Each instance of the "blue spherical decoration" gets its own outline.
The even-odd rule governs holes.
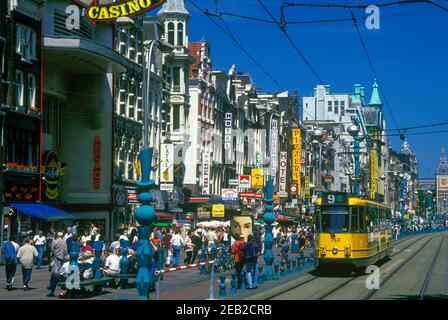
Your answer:
[[[135,218],[140,225],[144,226],[148,226],[152,224],[156,219],[157,218],[156,213],[154,208],[148,205],[144,205],[140,207],[139,207],[136,212],[135,214]]]
[[[263,219],[266,224],[272,224],[275,220],[276,217],[275,216],[272,212],[268,212],[263,215]]]
[[[153,195],[149,192],[144,192],[139,195],[139,200],[143,203],[149,203],[153,201]]]

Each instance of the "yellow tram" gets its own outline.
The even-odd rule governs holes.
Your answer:
[[[359,268],[374,264],[384,258],[389,256],[392,250],[392,230],[393,226],[391,208],[373,200],[350,196],[348,193],[336,192],[325,192],[316,201],[316,220],[317,237],[315,261],[318,269],[331,265],[338,264],[350,265]]]

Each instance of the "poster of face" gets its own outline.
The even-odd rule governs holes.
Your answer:
[[[230,224],[230,229],[231,237],[236,240],[236,235],[238,235],[243,238],[245,242],[247,242],[248,236],[253,234],[253,227],[254,225],[252,216],[235,216],[231,219]]]

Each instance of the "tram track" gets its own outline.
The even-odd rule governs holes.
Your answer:
[[[381,281],[381,286],[383,286],[391,280],[400,270],[411,262],[417,254],[419,254],[431,241],[435,239],[435,237],[430,237],[416,252],[403,262],[396,268],[388,274],[387,278]],[[361,299],[363,300],[370,300],[376,293],[377,295],[378,290],[372,290]],[[428,280],[429,282],[429,278],[430,274],[429,272],[429,277],[427,273]],[[442,236],[442,240],[443,239],[444,236]]]
[[[429,284],[430,278],[437,260],[439,258],[442,247],[443,247],[445,236],[442,236],[440,241],[439,246],[434,257],[431,262],[430,266],[426,275],[424,281],[423,285],[420,291],[419,296],[420,300],[424,300],[427,289]]]
[[[366,275],[364,274],[360,274],[350,278],[342,281],[336,281],[333,285],[329,290],[320,290],[325,291],[323,294],[319,294],[317,297],[313,297],[313,299],[320,300],[325,299],[346,286],[355,280]],[[305,280],[294,286],[289,288],[282,292],[273,294],[269,296],[263,298],[268,300],[275,299],[279,297],[284,296],[291,292],[298,289],[319,279],[324,278],[320,276],[312,276],[312,278]],[[423,240],[424,237],[417,239],[418,242],[413,237],[404,239],[398,243],[394,243],[394,247],[398,244],[404,243],[410,240],[410,244],[399,250],[392,253],[389,257],[392,257],[406,250],[420,241],[418,240]],[[428,243],[432,238],[432,237],[427,241],[423,245],[418,251],[422,250]],[[314,296],[315,295],[309,295]]]

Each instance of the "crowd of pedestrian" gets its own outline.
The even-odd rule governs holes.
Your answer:
[[[79,243],[79,249],[77,263],[81,266],[80,279],[89,279],[93,277],[92,265],[98,251],[103,274],[109,277],[120,274],[122,254],[120,241],[126,240],[129,247],[126,251],[128,274],[135,274],[138,270],[136,255],[139,238],[139,233],[136,225],[121,225],[117,233],[108,248],[103,244],[102,249],[95,252],[93,246],[95,242],[104,240],[99,229],[92,224],[83,231],[78,222],[71,227],[67,227],[65,231],[52,229],[45,235],[41,229],[36,235],[29,234],[21,246],[12,240],[4,242],[4,252],[6,275],[6,289],[12,290],[17,267],[20,263],[23,279],[23,289],[28,291],[33,269],[36,263],[37,269],[41,269],[45,258],[50,275],[49,296],[54,297],[58,282],[64,281],[69,275],[69,267],[71,248],[71,243]],[[259,257],[263,255],[265,230],[264,226],[256,225],[251,234],[246,239],[241,235],[231,235],[230,226],[186,228],[179,225],[171,228],[154,228],[149,238],[153,251],[152,271],[166,267],[176,267],[182,264],[187,265],[203,261],[205,251],[206,259],[217,259],[220,248],[227,247],[228,253],[234,260],[234,264],[238,277],[238,288],[245,280],[249,289],[257,287]],[[275,245],[282,259],[287,260],[294,243],[300,248],[299,254],[303,255],[305,248],[313,242],[313,230],[309,224],[287,227],[274,227],[272,231]],[[67,295],[64,289],[58,296]]]

